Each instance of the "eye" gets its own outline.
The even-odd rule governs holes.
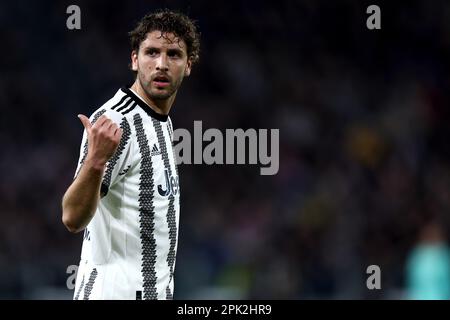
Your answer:
[[[176,50],[169,50],[168,52],[168,56],[172,58],[178,58],[182,57],[182,55],[180,51]]]
[[[149,49],[146,51],[147,55],[152,56],[158,55],[156,54],[159,52],[155,49]]]

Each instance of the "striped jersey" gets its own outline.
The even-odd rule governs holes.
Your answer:
[[[179,180],[172,143],[173,130],[170,117],[156,113],[141,98],[128,88],[123,87],[89,118],[93,124],[103,113],[116,123],[124,130],[116,152],[110,159],[104,172],[101,187],[101,197],[94,216],[84,231],[83,243],[73,299],[173,299],[174,273],[178,236],[180,200]],[[88,145],[86,131],[84,131],[75,178],[78,174],[87,156]]]

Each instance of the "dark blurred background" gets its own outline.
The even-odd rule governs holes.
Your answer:
[[[125,84],[133,82],[133,75],[128,69],[130,53],[127,34],[145,13],[163,7],[178,9],[196,19],[202,35],[201,60],[181,88],[171,115],[175,128],[185,128],[193,132],[193,120],[202,120],[205,128],[280,128],[280,169],[276,176],[260,176],[258,165],[180,165],[179,170],[182,193],[180,230],[175,283],[175,299],[371,299],[450,298],[450,261],[447,247],[450,222],[449,108],[450,104],[450,2],[445,0],[389,2],[340,1],[196,1],[190,4],[180,1],[58,1],[15,1],[0,3],[0,145],[0,299],[71,299],[73,291],[66,288],[67,267],[79,263],[82,235],[69,234],[61,222],[60,201],[76,169],[82,130],[77,113],[91,114]],[[366,7],[372,3],[381,7],[381,30],[366,29]],[[66,29],[66,8],[73,3],[81,7],[81,30]],[[381,270],[381,290],[369,290],[366,286],[368,265],[378,265]]]

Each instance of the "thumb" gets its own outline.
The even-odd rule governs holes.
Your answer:
[[[89,120],[85,115],[79,114],[78,117],[82,123],[85,129],[89,132],[92,126]]]

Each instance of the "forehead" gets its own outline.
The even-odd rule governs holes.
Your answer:
[[[180,49],[186,52],[187,47],[185,42],[181,38],[177,37],[172,33],[163,33],[160,31],[153,31],[148,33],[145,39],[141,44],[141,48],[151,47],[171,49]]]

